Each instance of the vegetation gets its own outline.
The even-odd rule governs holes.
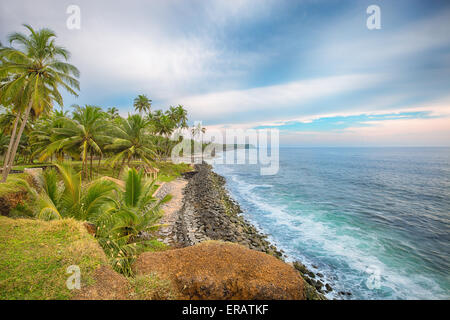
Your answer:
[[[154,150],[151,138],[146,129],[148,126],[148,121],[144,119],[140,114],[130,115],[127,119],[119,119],[118,123],[119,124],[112,129],[114,137],[111,142],[104,149],[114,151],[115,156],[110,157],[111,166],[118,167],[119,174],[125,163],[129,166],[132,159],[140,158],[149,165],[153,159],[155,160],[156,153]]]
[[[143,93],[133,100],[135,112],[123,117],[115,106],[105,111],[102,107],[88,104],[84,106],[73,105],[69,111],[65,110],[60,90],[64,89],[76,97],[79,90],[79,70],[69,63],[70,52],[57,45],[55,33],[47,28],[36,30],[25,24],[28,34],[14,33],[9,37],[9,46],[0,46],[0,159],[3,163],[0,187],[0,196],[18,192],[28,193],[26,203],[21,200],[11,206],[10,215],[17,217],[30,217],[34,219],[0,220],[0,298],[41,299],[68,299],[72,295],[61,282],[67,278],[64,267],[77,263],[89,280],[96,266],[101,265],[107,260],[115,270],[132,277],[131,265],[140,252],[166,249],[165,245],[153,238],[161,215],[160,204],[170,200],[169,196],[159,200],[153,197],[158,182],[145,178],[143,168],[159,168],[159,182],[171,181],[192,168],[186,164],[175,164],[166,161],[175,145],[182,140],[180,131],[188,128],[188,114],[182,105],[168,107],[166,111],[152,109],[151,100]],[[136,278],[135,294],[139,297],[170,295],[169,291],[154,293],[144,292],[139,288],[142,283],[164,286],[158,278]],[[94,229],[95,236],[107,257],[92,249],[87,234],[78,232],[82,221]],[[33,173],[32,177],[24,173],[10,174],[12,169],[21,170],[35,167],[44,168],[41,173]]]
[[[105,166],[110,166],[111,175],[119,176],[125,165],[132,166],[145,166],[156,167],[161,160],[170,157],[171,150],[181,140],[171,140],[170,137],[175,131],[183,129],[186,113],[182,106],[170,109],[164,113],[159,110],[155,111],[155,115],[130,114],[125,118],[118,115],[112,116],[97,106],[87,105],[82,107],[74,105],[72,114],[56,110],[28,122],[19,144],[16,162],[16,167],[30,167],[44,163],[71,161],[75,163],[81,162],[82,179],[92,181],[100,170],[106,170]],[[6,157],[12,127],[4,126],[0,132],[0,159]],[[0,123],[10,121],[13,108],[7,107],[0,115]]]
[[[169,157],[172,149],[179,141],[173,141],[169,138],[180,130],[188,128],[187,121],[187,112],[182,105],[171,106],[165,111],[159,110],[151,111],[151,100],[144,93],[134,99],[133,105],[137,114],[130,114],[124,118],[120,116],[117,108],[112,107],[105,111],[99,106],[88,105],[81,107],[74,104],[72,113],[62,111],[63,102],[60,90],[62,88],[76,96],[79,89],[79,70],[67,62],[71,54],[65,49],[56,45],[55,33],[48,29],[34,30],[30,25],[25,25],[30,34],[14,33],[9,37],[10,47],[0,46],[0,155],[3,160],[2,181],[4,182],[14,164],[32,164],[36,161],[53,161],[78,160],[82,161],[82,179],[87,180],[94,180],[96,159],[99,168],[101,159],[109,159],[108,164],[117,170],[117,176],[125,164],[138,160],[150,165],[159,160]],[[62,107],[60,111],[52,109],[55,103]]]
[[[114,205],[103,209],[103,213],[98,214],[93,220],[97,228],[97,235],[99,242],[105,250],[106,254],[111,258],[112,266],[117,270],[127,275],[132,275],[131,266],[135,259],[137,254],[143,251],[146,247],[155,248],[162,248],[161,244],[156,241],[151,239],[151,232],[158,228],[157,222],[161,216],[160,205],[169,200],[168,196],[160,200],[156,199],[152,196],[154,181],[145,181],[142,176],[142,171],[138,172],[134,169],[129,169],[125,181],[125,191],[117,193]]]
[[[58,220],[49,222],[29,219],[12,219],[0,216],[0,299],[70,299],[74,292],[67,288],[66,281],[69,276],[66,272],[66,268],[71,265],[79,265],[83,282],[88,285],[95,283],[93,275],[97,267],[109,265],[105,255],[92,237],[87,234],[81,223],[71,219]]]
[[[83,221],[90,220],[94,217],[100,214],[109,203],[113,203],[112,192],[117,188],[113,182],[106,180],[97,180],[83,186],[80,173],[75,173],[69,164],[63,165],[58,164],[59,174],[53,169],[45,170],[42,174],[37,177],[38,181],[38,188],[28,187],[34,201],[35,215],[38,219],[49,220],[68,218],[72,218]]]
[[[151,232],[158,228],[157,222],[161,216],[160,205],[169,200],[169,195],[160,200],[153,197],[155,181],[145,180],[142,172],[131,168],[126,172],[125,187],[123,191],[112,181],[104,179],[98,179],[83,185],[80,172],[75,173],[69,165],[57,164],[58,172],[53,169],[47,169],[37,177],[37,186],[33,187],[23,180],[23,184],[28,188],[31,199],[34,216],[42,220],[58,220],[66,218],[71,218],[92,223],[96,231],[96,237],[110,259],[112,266],[118,271],[127,275],[132,275],[131,266],[137,254],[147,248],[162,249],[163,245],[153,239]]]
[[[152,101],[145,95],[140,95],[134,99],[134,104],[135,111],[139,112],[140,113],[144,112],[148,113],[150,112],[151,104]]]
[[[155,165],[160,171],[159,174],[158,179],[163,182],[169,182],[181,176],[182,173],[187,172],[192,170],[191,166],[189,164],[183,163],[176,164],[169,162],[160,162]]]
[[[27,174],[18,174],[16,175],[10,175],[5,183],[0,183],[0,197],[9,193],[19,192],[20,191],[24,191],[25,189],[24,185],[23,184],[23,180],[27,178]]]
[[[173,284],[168,280],[162,279],[155,273],[151,273],[147,275],[138,275],[134,278],[129,280],[132,288],[133,288],[132,294],[134,299],[143,300],[172,300],[177,298],[176,289],[173,288]]]
[[[69,52],[63,48],[56,45],[54,40],[56,36],[54,32],[48,29],[43,29],[36,31],[29,25],[24,25],[31,34],[14,33],[8,37],[10,44],[17,43],[20,48],[6,47],[0,47],[0,58],[1,62],[0,69],[0,103],[4,105],[11,105],[11,109],[16,115],[11,134],[10,142],[5,156],[2,181],[6,181],[7,176],[12,166],[24,130],[31,112],[35,118],[50,111],[54,101],[62,106],[63,100],[58,87],[62,87],[73,95],[77,95],[75,90],[79,90],[79,83],[77,79],[79,72],[77,68],[66,62],[69,57]],[[18,132],[16,132],[19,122],[21,122]]]

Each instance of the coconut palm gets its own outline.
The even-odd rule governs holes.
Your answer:
[[[111,107],[109,108],[108,108],[106,113],[107,113],[109,117],[113,120],[117,118],[118,116],[119,118],[119,112],[118,114],[119,110],[115,107]]]
[[[134,99],[134,104],[133,104],[136,111],[138,111],[141,115],[143,111],[144,112],[148,113],[150,112],[151,104],[152,100],[151,100],[145,95],[137,95],[139,96]]]
[[[31,133],[30,137],[30,141],[34,147],[34,151],[32,157],[33,158],[38,155],[41,155],[42,160],[44,160],[44,154],[46,154],[52,158],[52,153],[47,150],[58,137],[55,133],[55,129],[62,128],[67,118],[67,112],[55,110],[52,114],[41,118],[37,121]],[[53,151],[59,161],[63,161],[64,154],[63,149]]]
[[[169,117],[175,122],[176,126],[177,127],[182,129],[187,128],[188,128],[187,122],[188,118],[187,116],[187,112],[182,105],[178,105],[177,107],[170,106],[168,112]]]
[[[35,203],[34,209],[36,218],[46,220],[50,220],[66,218],[70,217],[79,220],[89,220],[95,219],[98,215],[114,205],[113,192],[117,187],[113,182],[106,180],[98,180],[84,186],[82,185],[81,174],[74,172],[70,165],[57,165],[58,172],[53,169],[48,169],[38,176],[38,188],[33,188],[23,182],[27,187]]]
[[[148,121],[144,119],[141,115],[136,114],[134,115],[129,115],[127,119],[119,118],[119,122],[118,125],[112,128],[111,135],[114,137],[111,144],[105,146],[105,150],[110,150],[115,152],[115,155],[108,160],[111,165],[117,166],[119,161],[121,161],[119,171],[119,175],[126,161],[129,166],[131,160],[139,158],[149,163],[153,160],[156,155],[154,151],[154,147],[151,141],[151,137],[148,133]]]
[[[69,58],[69,52],[55,43],[55,33],[49,29],[44,28],[36,31],[29,25],[24,25],[28,30],[30,34],[14,33],[9,36],[10,47],[0,47],[0,103],[4,105],[13,105],[16,113],[16,118],[4,165],[2,182],[5,181],[14,161],[20,139],[31,112],[37,117],[41,114],[49,111],[55,102],[63,106],[63,99],[59,91],[60,86],[71,94],[78,96],[75,90],[79,90],[79,84],[78,80],[79,72],[77,68],[66,62]],[[17,126],[19,119],[23,119],[19,130],[16,134]],[[18,48],[11,47],[14,44],[18,44]]]
[[[147,116],[147,119],[152,122],[154,122],[159,121],[159,120],[163,115],[164,114],[161,109],[160,111],[159,109],[153,112],[149,112]]]
[[[101,143],[106,143],[110,138],[105,132],[106,124],[104,120],[105,114],[100,107],[86,105],[85,107],[75,106],[75,110],[73,114],[73,119],[64,118],[62,128],[54,128],[54,141],[46,147],[40,156],[40,160],[42,161],[51,156],[54,152],[62,150],[67,154],[71,155],[73,158],[82,160],[82,170],[84,178],[88,179],[88,158],[90,158],[90,177],[92,178],[93,163],[92,162],[94,154],[102,155]]]
[[[151,195],[154,190],[154,181],[144,181],[142,170],[138,172],[133,168],[126,171],[125,186],[125,192],[118,192],[114,208],[100,212],[92,221],[98,226],[97,235],[100,243],[111,260],[114,268],[119,271],[127,275],[131,275],[131,265],[135,258],[138,251],[153,243],[149,239],[149,232],[153,231],[159,227],[157,223],[161,216],[160,204],[169,201],[169,195],[159,201]]]
[[[191,153],[191,162],[194,163],[195,144],[196,144],[195,138],[198,137],[200,137],[200,150],[203,151],[203,135],[206,131],[206,128],[202,127],[202,126],[201,122],[197,122],[191,129],[192,141],[194,145],[194,149]],[[201,158],[203,162],[203,153],[202,151]]]

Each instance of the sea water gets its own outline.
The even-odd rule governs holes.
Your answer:
[[[214,164],[215,171],[227,179],[226,185],[233,198],[240,203],[244,217],[254,224],[288,255],[288,260],[300,260],[312,270],[323,274],[324,280],[335,289],[327,294],[327,298],[374,299],[450,299],[450,148],[307,148],[281,147],[279,154],[279,172],[275,175],[261,175],[258,165],[243,164]],[[341,296],[338,291],[350,291],[352,296]],[[233,156],[233,151],[229,151],[218,157]]]

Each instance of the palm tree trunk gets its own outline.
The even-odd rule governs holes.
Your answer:
[[[92,181],[93,175],[93,154],[91,149],[90,154],[90,178]]]
[[[4,160],[4,164],[2,174],[3,172],[2,182],[5,182],[7,177],[6,171],[7,169],[10,156],[13,144],[14,144],[15,137],[17,129],[17,125],[19,121],[21,113],[20,111],[19,111],[16,117],[13,128],[13,131],[12,131],[10,140],[6,155],[5,154]]]
[[[30,100],[29,104],[25,112],[23,120],[16,138],[14,142],[14,146],[9,160],[7,161],[9,162],[8,166],[3,174],[3,181],[6,181],[8,175],[12,167],[19,143],[23,132],[30,113],[32,105],[32,100]]]
[[[84,141],[83,144],[82,161],[82,175],[85,180],[87,180],[88,176],[87,167],[87,150],[86,141]]]
[[[121,177],[120,176],[120,174],[122,170],[126,159],[124,155],[124,157],[122,161],[121,166],[119,168],[117,178]]]
[[[87,154],[86,154],[84,166],[85,176],[86,181],[88,178],[89,173],[88,170],[88,158]]]
[[[102,154],[101,153],[99,158],[97,170],[98,176],[100,173],[100,167],[102,158]]]

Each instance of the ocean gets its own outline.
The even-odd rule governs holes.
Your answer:
[[[281,147],[279,153],[279,172],[275,175],[261,175],[258,165],[240,164],[227,165],[214,163],[214,170],[225,177],[230,194],[241,205],[244,217],[269,236],[270,240],[280,249],[284,250],[290,261],[299,260],[315,272],[322,273],[325,280],[334,290],[327,294],[327,298],[364,299],[450,299],[450,148],[311,148]],[[352,296],[341,296],[338,291],[350,291]],[[234,151],[229,151],[217,157],[231,156]]]

